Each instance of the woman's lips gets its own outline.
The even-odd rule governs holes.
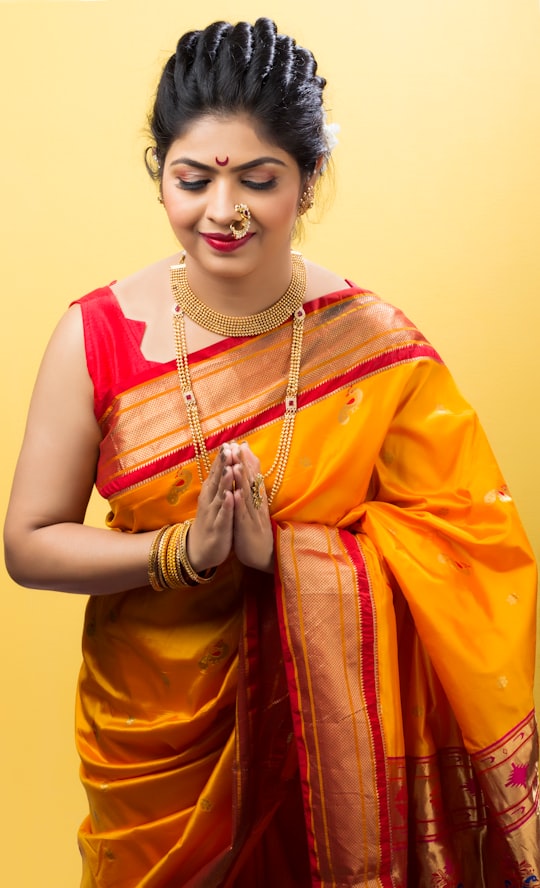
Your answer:
[[[244,237],[240,239],[235,239],[231,234],[209,233],[205,233],[201,232],[200,235],[209,246],[220,252],[232,252],[244,246],[253,236],[253,234],[248,234]]]

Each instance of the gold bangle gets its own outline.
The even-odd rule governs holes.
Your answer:
[[[180,569],[187,578],[194,584],[205,584],[211,582],[216,572],[216,568],[211,568],[202,574],[197,573],[191,564],[187,552],[187,538],[193,520],[188,520],[182,524],[183,530],[179,537],[178,544],[177,557]]]
[[[183,522],[172,526],[170,530],[163,536],[159,550],[159,568],[165,587],[172,589],[194,585],[194,584],[185,574],[183,570],[181,570],[177,560],[177,553],[180,540],[185,532],[185,528]]]
[[[169,524],[159,542],[156,559],[157,565],[157,573],[158,581],[164,589],[171,589],[171,584],[170,579],[167,573],[167,548],[171,536],[174,532],[175,524]]]
[[[216,573],[216,568],[212,568],[200,574],[195,571],[190,562],[187,553],[187,536],[193,520],[188,520],[174,525],[166,525],[157,532],[151,544],[148,560],[148,575],[149,583],[153,590],[157,592],[189,586],[193,586],[210,582]]]
[[[190,585],[186,579],[182,571],[178,570],[177,556],[178,540],[183,532],[183,528],[182,524],[176,524],[167,539],[163,555],[163,570],[168,584],[171,588],[175,588]]]
[[[187,521],[182,523],[180,533],[177,542],[177,546],[175,554],[177,565],[177,569],[180,575],[184,577],[186,583],[191,586],[199,584],[195,578],[195,573],[187,557],[186,538],[192,522]],[[187,562],[188,568],[185,567]]]
[[[148,560],[148,575],[149,583],[153,590],[157,592],[163,591],[163,587],[159,570],[158,554],[162,538],[171,525],[166,525],[158,531],[153,540],[150,548]]]
[[[180,553],[183,551],[184,547],[183,541],[187,535],[191,522],[190,521],[179,524],[179,533],[176,540],[176,546],[174,554],[176,565],[177,574],[182,578],[182,582],[186,585],[191,587],[197,585],[196,581],[188,576],[181,560]]]
[[[157,556],[159,575],[162,580],[163,586],[169,589],[174,587],[174,580],[169,573],[167,565],[167,555],[170,545],[170,539],[174,536],[177,525],[170,525],[162,537],[158,549],[158,556]]]

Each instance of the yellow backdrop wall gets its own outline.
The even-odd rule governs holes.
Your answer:
[[[540,12],[537,0],[356,0],[296,0],[295,4],[281,0],[229,0],[226,15],[233,20],[269,15],[314,51],[327,78],[330,117],[342,125],[336,153],[336,197],[320,222],[308,228],[303,252],[401,305],[437,346],[484,422],[538,554],[540,547],[538,523],[540,428],[538,404],[540,306]],[[142,164],[145,116],[159,68],[183,31],[224,17],[223,2],[181,3],[174,0],[55,0],[0,2],[0,74],[3,94],[1,151],[3,321],[0,326],[3,412],[1,493],[4,507],[23,430],[27,405],[43,348],[56,321],[71,299],[172,251],[175,245]],[[74,596],[18,589],[3,573],[0,622],[2,660],[0,709],[3,767],[3,882],[21,888],[75,888],[80,877],[74,834],[85,811],[72,738],[72,711],[84,601]],[[87,520],[101,525],[106,507],[95,500]]]

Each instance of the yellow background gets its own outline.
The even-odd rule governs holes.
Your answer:
[[[308,226],[303,252],[400,305],[436,345],[484,423],[538,555],[539,551],[540,353],[540,11],[538,0],[299,0],[183,3],[171,0],[65,0],[34,2],[0,2],[0,73],[2,88],[1,188],[2,264],[2,510],[5,504],[38,362],[55,322],[71,299],[174,250],[174,242],[142,164],[145,119],[158,71],[183,31],[225,17],[234,21],[266,13],[313,50],[328,81],[327,100],[331,119],[342,124],[336,153],[335,199],[317,223]],[[85,813],[72,737],[72,715],[83,601],[75,596],[19,589],[3,573],[0,621],[3,884],[22,888],[76,888],[80,874],[74,831]],[[106,507],[93,501],[88,520],[101,525]]]

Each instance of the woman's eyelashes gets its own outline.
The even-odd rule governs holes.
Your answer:
[[[275,187],[277,183],[277,180],[274,176],[270,179],[259,181],[245,180],[241,183],[245,186],[254,190],[269,190]]]
[[[198,191],[204,189],[210,180],[187,180],[179,178],[177,180],[177,187],[183,190],[192,191]]]
[[[177,185],[180,189],[188,191],[201,191],[212,181],[209,179],[197,179],[197,180],[177,178]],[[277,178],[273,177],[270,179],[266,179],[261,181],[253,180],[242,180],[241,185],[252,190],[272,190],[277,184]]]

